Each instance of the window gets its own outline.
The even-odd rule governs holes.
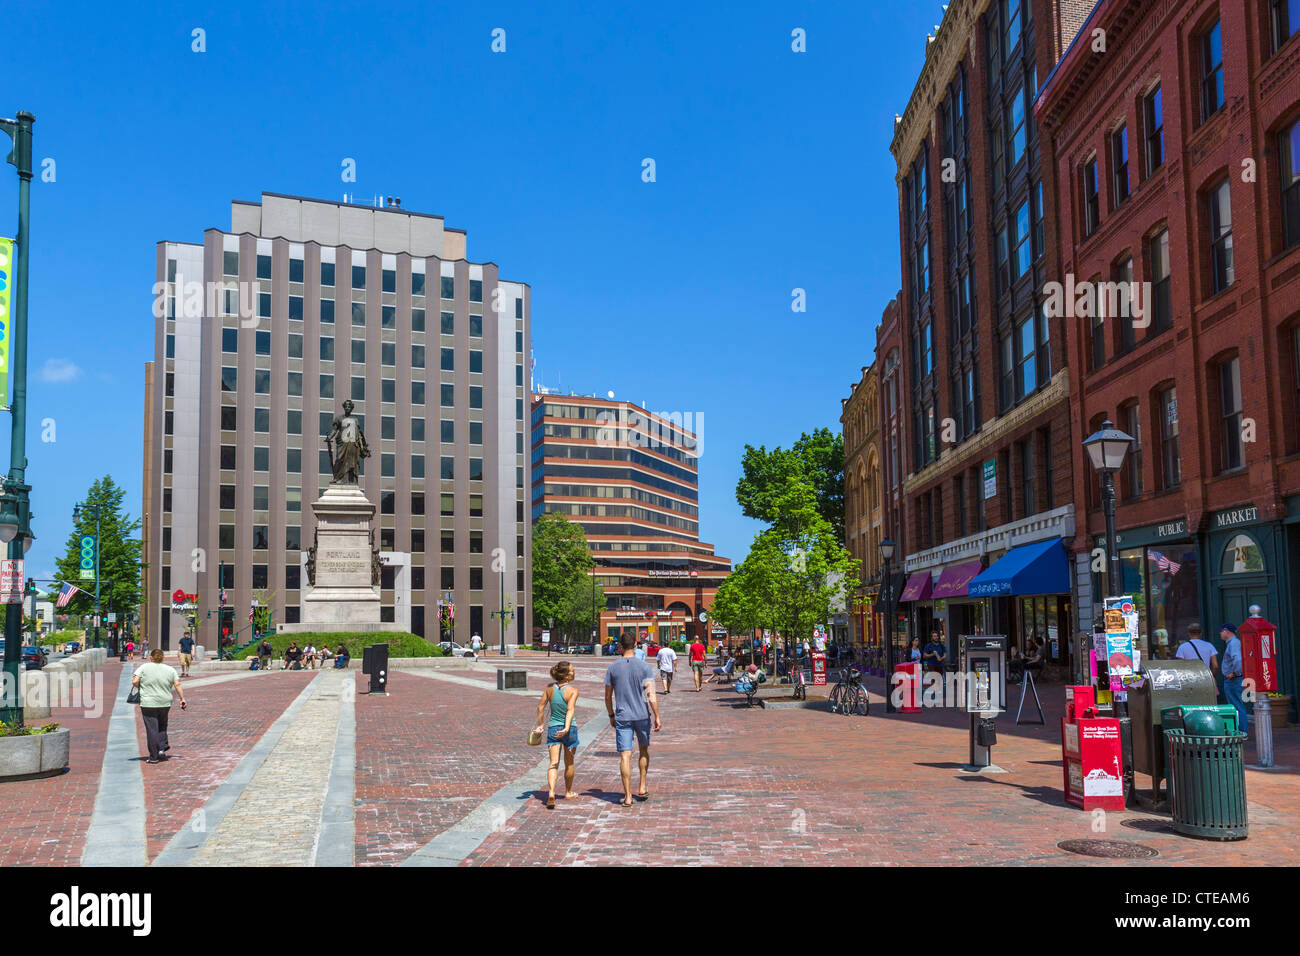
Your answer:
[[[286,433],[292,435],[302,435],[302,414],[301,410],[288,410],[286,416]]]
[[[483,517],[483,495],[479,494],[471,494],[469,497],[469,511],[470,517]]]
[[[425,323],[426,313],[424,309],[415,308],[411,310],[411,330],[414,332],[425,332]]]
[[[351,273],[352,277],[351,288],[358,290],[364,290],[366,285],[366,268],[363,264],[359,266],[354,264]]]
[[[301,462],[302,458],[302,450],[297,448],[286,449],[286,472],[296,474],[300,474],[302,470]]]
[[[929,245],[928,240],[923,242],[918,253],[918,273],[919,277],[918,288],[918,298],[929,292],[930,288],[930,260]],[[480,366],[481,364],[481,352],[480,354]]]
[[[351,307],[352,325],[355,327],[365,327],[365,311],[366,307],[364,302],[352,302]]]
[[[1234,271],[1229,180],[1225,179],[1208,193],[1208,219],[1210,235],[1211,278],[1211,294],[1218,294],[1234,282]]]
[[[473,481],[479,481],[483,480],[483,475],[482,458],[469,458],[469,479]]]
[[[220,549],[233,549],[235,546],[235,530],[233,525],[219,525],[219,537],[218,544]]]
[[[320,285],[327,287],[333,287],[335,284],[335,263],[322,261],[320,265]]]
[[[441,348],[440,367],[442,371],[454,371],[454,349],[450,348]]]
[[[395,270],[387,269],[381,270],[381,289],[383,292],[394,293],[396,288],[396,275]]]
[[[269,331],[258,330],[255,335],[255,354],[261,356],[269,356],[271,353],[271,336]]]
[[[441,298],[446,299],[453,299],[455,295],[455,283],[454,276],[441,276],[440,289]]]
[[[412,368],[422,369],[425,368],[425,346],[421,345],[411,345],[411,362]]]
[[[469,552],[472,554],[479,554],[483,553],[483,531],[470,531],[470,545]]]
[[[333,375],[323,374],[319,378],[319,394],[321,398],[334,398],[334,379]]]
[[[468,316],[469,326],[469,335],[471,338],[482,337],[483,333],[482,314],[472,314]]]
[[[288,590],[296,590],[301,588],[301,569],[300,565],[294,564],[287,564],[285,567],[285,588]]]
[[[1015,230],[1014,279],[1017,280],[1030,270],[1032,259],[1032,251],[1030,239],[1030,222],[1029,203],[1027,199],[1017,209],[1015,217]]]
[[[1004,411],[1012,406],[1015,400],[1014,391],[1015,371],[1014,348],[1013,336],[1009,334],[1001,337],[999,344],[1000,371],[999,386],[999,408]]]
[[[234,485],[221,485],[219,491],[219,508],[227,510],[236,508],[236,489]]]
[[[269,433],[270,429],[270,408],[258,407],[254,409],[254,431],[260,433]],[[170,415],[171,411],[166,414]]]
[[[411,384],[411,403],[414,405],[425,405],[425,383],[421,381],[413,381]]]
[[[1300,119],[1279,135],[1279,166],[1282,189],[1282,212],[1284,248],[1289,249],[1300,244]]]
[[[454,507],[454,494],[445,493],[440,495],[440,514],[443,516],[453,516],[455,512]]]
[[[290,295],[288,298],[288,318],[291,320],[302,321],[304,318],[304,300],[302,296]]]
[[[261,485],[255,485],[253,489],[253,509],[256,511],[266,511],[269,507],[269,486]]]
[[[411,477],[417,479],[423,479],[425,476],[425,456],[422,454],[411,454]]]
[[[1181,482],[1181,465],[1179,443],[1178,407],[1176,388],[1170,387],[1157,393],[1157,408],[1159,417],[1161,481],[1162,491],[1177,488]]]
[[[381,416],[381,439],[391,440],[395,439],[395,416]]]
[[[395,343],[389,342],[383,342],[381,345],[381,365],[386,366],[395,366]]]
[[[1017,400],[1036,391],[1038,376],[1036,362],[1035,320],[1032,315],[1019,324],[1016,332],[1017,344]]]
[[[1083,166],[1083,188],[1085,237],[1091,236],[1097,229],[1099,225],[1100,214],[1097,169],[1097,159],[1093,156]]]
[[[334,339],[331,337],[321,337],[319,341],[320,359],[323,361],[333,361],[335,356],[334,349]]]
[[[440,534],[440,549],[441,553],[449,554],[454,553],[455,547],[455,538],[454,531],[450,530],[442,530]],[[443,568],[444,574],[449,569]],[[450,587],[444,582],[444,587]]]
[[[394,379],[381,379],[381,402],[388,403],[395,403],[395,393],[396,383]]]
[[[263,472],[269,471],[269,447],[263,446],[255,446],[253,450],[254,452],[254,471]]]
[[[381,307],[381,328],[388,329],[396,329],[395,312],[395,306],[385,305]]]
[[[332,299],[322,299],[320,302],[320,322],[324,324],[333,324],[335,321],[335,301]]]
[[[271,318],[272,299],[270,293],[259,293],[258,300],[258,316],[264,318]]]
[[[992,153],[991,166],[993,189],[995,193],[999,190],[1003,182],[1004,162],[1004,143],[1001,125],[997,124],[990,132]]]
[[[1113,280],[1119,290],[1115,302],[1117,315],[1110,316],[1116,321],[1120,338],[1118,349],[1120,354],[1128,352],[1135,346],[1136,338],[1132,293],[1134,269],[1132,257],[1127,257],[1116,265],[1113,275]]]
[[[1032,194],[1033,202],[1032,214],[1033,218],[1034,240],[1033,250],[1035,261],[1045,255],[1045,234],[1044,221],[1043,186],[1041,180],[1034,185]]]
[[[413,492],[411,496],[411,515],[425,515],[424,500],[424,494],[421,492]]]
[[[445,311],[440,313],[440,333],[444,335],[454,335],[455,329],[455,324],[454,313]]]
[[[1129,198],[1130,190],[1127,126],[1122,124],[1111,136],[1113,206],[1118,206]]]
[[[1217,21],[1200,37],[1200,54],[1202,123],[1212,117],[1224,104],[1224,90],[1221,33],[1221,25]]]
[[[1022,517],[1027,517],[1037,512],[1037,480],[1035,457],[1035,448],[1033,438],[1028,438],[1018,443],[1017,451],[1018,463],[1021,473],[1021,497]]]
[[[356,364],[365,364],[365,340],[351,339],[351,361]]]
[[[454,443],[454,421],[445,419],[440,421],[440,441],[446,443]]]
[[[1138,402],[1134,401],[1121,408],[1122,427],[1132,436],[1133,440],[1128,454],[1125,459],[1121,493],[1125,500],[1130,500],[1141,496],[1144,490],[1142,440],[1140,409]]]
[[[998,230],[996,246],[998,282],[998,292],[1004,292],[1010,287],[1010,276],[1008,264],[1009,248],[1008,229],[1005,225]]]
[[[469,423],[470,433],[469,443],[472,445],[483,445],[483,423],[478,421],[473,421]],[[517,436],[522,443],[522,434],[517,432]]]
[[[1009,165],[1014,167],[1024,155],[1026,147],[1025,100],[1025,90],[1019,86],[1012,95],[1012,98],[1006,109],[1006,125],[1008,132],[1010,151],[1008,158]]]
[[[1145,130],[1146,173],[1150,177],[1164,162],[1164,145],[1162,100],[1161,89],[1158,85],[1145,99],[1143,107]]]
[[[291,371],[287,373],[287,393],[291,396],[302,396],[302,380],[303,382],[302,372],[296,371]]]
[[[300,283],[304,281],[304,263],[302,259],[298,258],[290,258],[289,263],[289,282]]]
[[[287,357],[301,359],[303,356],[303,337],[302,333],[289,333],[288,338],[288,344]]]
[[[297,487],[290,487],[285,489],[285,507],[287,512],[301,512],[301,488]]]
[[[1021,27],[1021,0],[1007,0],[1005,23],[1005,47],[1008,57],[1020,41]]]
[[[440,387],[440,403],[441,407],[454,407],[454,386],[450,384],[442,384]]]
[[[1151,327],[1149,335],[1172,327],[1172,315],[1169,254],[1169,232],[1166,228],[1155,235],[1148,243],[1148,272],[1152,286],[1152,299],[1150,306],[1152,313],[1150,317]]]
[[[256,259],[256,274],[258,279],[272,279],[272,261],[270,255],[261,255],[259,254]]]
[[[222,352],[229,353],[237,353],[238,349],[238,328],[222,328]]]
[[[351,379],[351,399],[355,401],[363,401],[365,397],[365,380],[364,376],[353,376]]]
[[[1270,0],[1272,36],[1272,50],[1275,52],[1286,43],[1300,25],[1300,0]]]
[[[258,369],[254,371],[254,390],[256,394],[270,394],[270,370]]]
[[[469,293],[469,301],[474,302],[483,302],[483,284],[481,280],[470,279],[469,284],[470,288]]]
[[[482,386],[471,386],[469,387],[470,399],[470,409],[482,409],[483,405],[483,391]]]
[[[425,274],[421,272],[412,272],[411,277],[411,294],[414,296],[423,296],[425,293]]]
[[[483,573],[482,568],[470,568],[470,582],[469,586],[471,591],[479,591],[483,590]]]
[[[269,550],[269,534],[267,525],[253,525],[253,542],[252,546],[254,550]]]
[[[1217,368],[1220,401],[1221,455],[1219,464],[1221,472],[1240,468],[1244,462],[1244,447],[1242,431],[1243,415],[1239,363],[1237,356],[1221,363]]]
[[[423,442],[425,439],[425,418],[415,417],[411,419],[411,440],[414,442]]]
[[[927,322],[922,325],[920,333],[921,367],[921,377],[929,376],[933,371],[934,367],[933,356],[933,330],[932,323]]]
[[[454,458],[450,456],[441,456],[440,461],[440,476],[442,480],[454,480]]]
[[[381,477],[395,477],[395,455],[391,453],[383,453],[381,456]]]
[[[225,251],[223,254],[223,274],[229,276],[237,276],[239,269],[239,255],[238,251]]]

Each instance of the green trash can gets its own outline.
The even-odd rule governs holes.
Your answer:
[[[1240,840],[1248,837],[1248,824],[1244,772],[1244,745],[1247,735],[1240,733],[1225,733],[1218,735],[1190,735],[1180,729],[1165,731],[1169,787],[1169,799],[1175,831],[1188,835],[1219,840]]]

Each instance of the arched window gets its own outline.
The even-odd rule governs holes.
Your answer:
[[[1253,538],[1246,534],[1237,534],[1228,543],[1224,550],[1221,561],[1221,574],[1231,574],[1261,572],[1265,570],[1263,555]]]

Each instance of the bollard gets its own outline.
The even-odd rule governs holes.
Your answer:
[[[1266,695],[1262,694],[1256,698],[1254,706],[1257,759],[1257,767],[1270,768],[1274,765],[1273,748],[1273,733],[1271,709],[1271,705]]]

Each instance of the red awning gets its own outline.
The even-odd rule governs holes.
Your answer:
[[[944,569],[933,589],[932,596],[935,600],[966,596],[968,592],[968,587],[972,579],[979,574],[982,569],[982,562],[979,558],[971,561],[950,566]]]
[[[906,601],[928,600],[931,596],[932,586],[932,579],[930,571],[921,571],[910,575],[899,601]]]

